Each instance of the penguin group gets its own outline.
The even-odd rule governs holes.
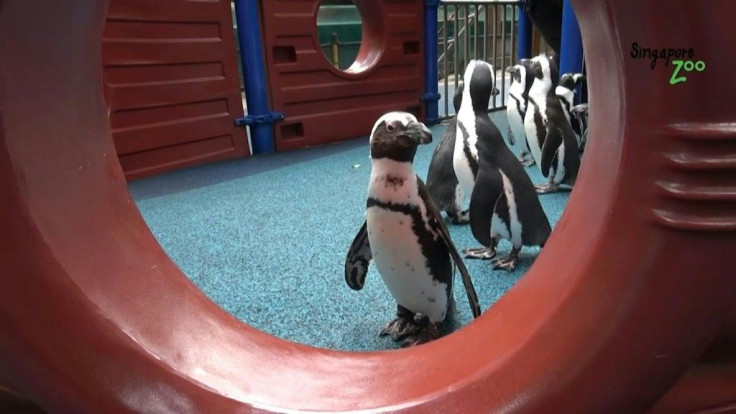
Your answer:
[[[561,185],[573,186],[580,166],[583,133],[576,122],[572,122],[572,111],[576,89],[584,80],[583,74],[565,74],[560,78],[557,65],[551,57],[540,55],[531,59],[528,63],[528,71],[533,79],[527,96],[528,100],[523,118],[523,128],[530,151],[542,175],[547,178],[547,182],[536,186],[536,191],[541,194],[557,191]],[[509,117],[509,124],[518,122],[518,117]]]
[[[518,256],[522,246],[543,246],[552,230],[529,177],[521,164],[505,143],[501,133],[487,115],[491,91],[496,87],[495,70],[491,64],[477,59],[469,62],[463,77],[465,86],[457,118],[457,126],[453,164],[458,180],[466,193],[470,194],[469,218],[472,234],[483,247],[465,250],[466,258],[493,259],[493,267],[512,271],[518,263]],[[496,247],[500,239],[509,240],[513,247],[510,254],[504,258],[496,258]]]
[[[521,154],[515,155],[488,114],[490,99],[497,91],[495,67],[485,61],[470,60],[453,100],[456,113],[433,153],[425,185],[414,170],[413,163],[418,146],[431,142],[432,136],[428,128],[407,112],[388,112],[375,121],[369,140],[371,165],[364,222],[349,248],[345,262],[345,281],[355,291],[363,288],[370,263],[374,263],[386,287],[397,303],[396,316],[379,332],[404,346],[418,345],[439,338],[439,327],[453,310],[454,267],[459,270],[473,316],[480,316],[481,309],[470,275],[441,215],[443,210],[452,224],[470,224],[471,233],[481,246],[462,250],[466,258],[490,259],[494,269],[515,270],[523,246],[544,246],[551,232],[551,226],[537,194],[554,191],[562,184],[573,184],[580,164],[580,148],[584,145],[587,105],[574,106],[574,91],[584,79],[580,74],[559,75],[553,59],[541,55],[531,59],[523,59],[506,71],[512,75],[507,112],[509,123],[508,143],[521,146]],[[535,163],[549,182],[535,187],[524,167]],[[496,247],[501,239],[510,241],[512,249],[506,257],[496,258]],[[470,206],[463,208],[467,197]]]

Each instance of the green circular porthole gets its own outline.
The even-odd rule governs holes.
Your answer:
[[[336,68],[343,71],[351,67],[357,58],[362,42],[362,21],[361,14],[357,6],[350,0],[325,0],[320,4],[317,16],[317,34],[321,50],[330,63]]]
[[[326,60],[337,72],[348,76],[361,75],[372,68],[378,61],[383,51],[384,30],[383,22],[384,16],[382,3],[372,0],[321,0],[317,11],[316,22],[315,39]]]

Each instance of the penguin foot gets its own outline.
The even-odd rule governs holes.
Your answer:
[[[448,212],[448,216],[452,224],[460,225],[469,223],[469,210],[465,210],[458,213],[454,212]]]
[[[520,159],[522,166],[527,167],[534,165],[535,165],[536,161],[532,158],[529,159]]]
[[[536,184],[535,189],[538,194],[543,194],[550,193],[558,191],[558,187],[559,188],[557,184],[549,183],[545,183],[547,184],[543,184],[537,185]]]
[[[478,248],[469,248],[462,251],[465,255],[465,258],[486,260],[491,259],[496,256],[496,249],[489,247],[482,247]]]
[[[436,339],[440,336],[437,324],[427,323],[425,327],[416,334],[408,337],[401,343],[401,347],[405,348],[420,345],[431,341]]]
[[[385,336],[390,335],[393,341],[396,342],[403,339],[408,336],[417,334],[422,329],[415,321],[413,313],[407,309],[399,305],[397,312],[397,317],[386,325],[379,334],[379,336]]]
[[[518,256],[520,249],[513,248],[509,255],[505,258],[497,259],[493,261],[493,266],[494,270],[497,269],[504,269],[508,271],[508,272],[512,272],[515,268],[518,263]]]

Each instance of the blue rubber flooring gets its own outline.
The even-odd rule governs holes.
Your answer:
[[[366,192],[370,171],[368,141],[367,137],[322,147],[268,155],[192,168],[132,182],[129,188],[154,236],[186,275],[213,301],[240,320],[264,332],[292,341],[324,348],[358,351],[394,349],[399,346],[388,338],[377,337],[378,332],[395,314],[395,304],[372,264],[363,291],[353,291],[345,283],[343,269],[347,251],[364,218]],[[518,268],[513,272],[493,271],[489,262],[470,260],[466,261],[483,309],[487,309],[521,278],[539,253],[537,248],[523,248]],[[448,328],[457,329],[469,323],[473,318],[458,274],[455,283],[456,311]],[[445,124],[432,127],[435,142],[419,147],[414,168],[422,179],[426,176],[433,149],[446,129]],[[557,222],[568,199],[568,191],[539,196],[552,225]],[[468,226],[448,225],[458,249],[477,246]],[[507,131],[505,110],[491,114],[502,133]],[[537,166],[526,168],[535,183],[544,182]],[[504,257],[510,250],[510,244],[502,240],[497,253]]]

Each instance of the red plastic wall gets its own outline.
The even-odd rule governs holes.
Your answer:
[[[286,113],[286,119],[275,124],[275,143],[278,151],[334,142],[367,135],[376,119],[386,112],[393,110],[408,111],[423,119],[424,68],[423,25],[424,2],[420,0],[355,0],[363,20],[363,39],[356,63],[344,72],[334,68],[322,51],[318,42],[316,25],[319,0],[266,0],[261,2],[263,16],[265,51],[273,110]]]
[[[128,180],[186,166],[249,155],[246,129],[234,126],[233,121],[244,115],[236,59],[230,4],[230,0],[200,1],[174,0],[159,2],[147,0],[111,0],[103,36],[102,51],[106,96],[110,110],[110,123],[119,160]]]

